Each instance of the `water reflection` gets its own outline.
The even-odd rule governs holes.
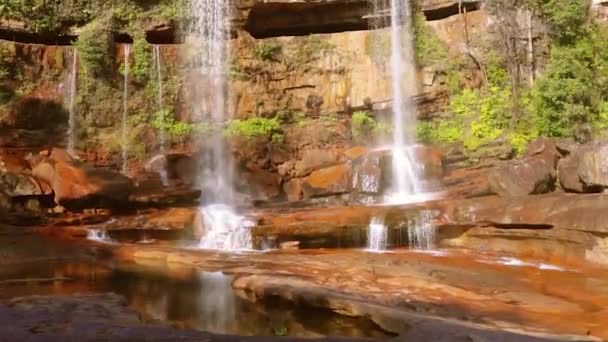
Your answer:
[[[370,321],[363,319],[357,319],[338,315],[328,310],[296,307],[277,300],[270,300],[265,303],[253,303],[236,294],[231,287],[232,278],[220,272],[201,272],[187,268],[171,270],[161,273],[139,267],[122,265],[114,268],[93,264],[56,262],[24,265],[14,265],[0,270],[0,299],[36,294],[114,292],[126,297],[130,307],[139,312],[143,320],[149,322],[163,322],[182,328],[228,334],[269,336],[274,335],[282,335],[308,337],[331,336],[383,338],[389,335]],[[17,283],[6,282],[10,280],[20,279],[24,281]]]

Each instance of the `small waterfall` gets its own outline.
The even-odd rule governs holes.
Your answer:
[[[409,246],[416,249],[429,250],[435,247],[436,235],[436,228],[433,222],[433,213],[428,210],[423,210],[419,212],[418,217],[414,217],[408,220],[408,236]]]
[[[231,117],[230,112],[226,110],[227,94],[228,48],[230,27],[230,2],[223,0],[191,0],[189,10],[193,17],[188,28],[188,39],[191,47],[196,49],[196,55],[190,62],[194,71],[189,75],[196,83],[192,85],[192,90],[197,101],[193,104],[193,111],[203,121],[215,127],[222,127]],[[208,248],[229,250],[251,248],[251,235],[245,219],[236,213],[231,206],[234,202],[232,162],[230,158],[230,151],[226,148],[221,130],[200,137],[203,144],[198,182],[203,194],[201,212],[206,233],[198,245],[202,248]]]
[[[88,229],[87,232],[87,239],[93,241],[109,243],[111,240],[107,232],[107,231],[100,229]]]
[[[199,247],[206,249],[233,250],[252,249],[252,238],[250,229],[253,224],[250,220],[235,213],[231,206],[220,204],[212,204],[203,207],[199,210],[203,221],[203,228],[205,232],[199,243]]]
[[[384,217],[378,216],[374,216],[370,221],[368,228],[368,250],[373,251],[382,251],[386,250],[388,242],[388,230],[384,222]]]
[[[123,87],[123,105],[121,145],[122,149],[122,173],[125,174],[127,170],[128,156],[128,148],[129,150],[128,141],[128,80],[130,69],[129,71],[130,44],[124,44],[124,64]]]
[[[71,66],[69,72],[69,81],[68,104],[69,117],[68,122],[69,125],[68,130],[68,145],[67,150],[70,155],[74,156],[75,144],[76,116],[75,109],[75,105],[77,86],[76,84],[78,71],[77,67],[78,65],[78,59],[77,50],[74,46],[72,49],[72,57]]]
[[[156,67],[158,87],[158,91],[157,98],[159,112],[164,110],[163,86],[163,82],[161,62],[161,56],[160,45],[153,45],[153,57]],[[164,114],[160,116],[161,124],[161,129],[159,129],[159,141],[160,139],[159,151],[161,155],[165,155],[166,151],[166,138],[164,128]],[[168,177],[165,165],[159,172],[161,179],[161,181],[165,187],[169,185]]]

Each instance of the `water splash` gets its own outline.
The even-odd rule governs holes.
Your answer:
[[[163,111],[164,111],[164,105],[163,82],[161,58],[161,53],[159,45],[153,45],[153,58],[155,63],[158,86],[157,100],[159,115],[156,119],[159,120],[158,124],[162,127],[158,130],[160,143],[159,146],[159,150],[160,154],[164,156],[166,152],[166,137],[164,128],[165,124],[164,120],[165,118]],[[165,162],[162,167],[159,171],[159,173],[163,186],[167,187],[169,184],[168,176]]]
[[[88,229],[87,232],[87,240],[108,243],[112,242],[107,232],[107,231],[100,229]]]
[[[436,228],[433,222],[433,213],[428,210],[423,210],[419,212],[418,216],[408,219],[408,238],[409,246],[416,249],[429,250],[434,248],[436,237]]]
[[[386,250],[388,241],[388,230],[384,222],[384,217],[380,216],[372,217],[368,226],[368,250],[373,251],[382,251]]]
[[[237,214],[232,207],[222,204],[213,204],[205,206],[200,209],[200,213],[203,223],[203,228],[205,232],[199,243],[200,248],[208,249],[229,250],[240,250],[252,248],[252,238],[250,229],[253,223],[245,217]]]
[[[69,118],[68,121],[68,143],[67,150],[70,155],[74,156],[75,144],[76,117],[75,108],[75,103],[77,87],[76,83],[77,79],[78,69],[77,70],[78,60],[77,49],[74,47],[72,50],[72,57],[71,66],[69,72],[69,82],[68,105]]]
[[[123,88],[123,104],[122,127],[121,143],[122,151],[122,173],[125,174],[127,170],[128,156],[128,114],[128,78],[130,70],[129,71],[130,44],[124,44],[124,65]]]

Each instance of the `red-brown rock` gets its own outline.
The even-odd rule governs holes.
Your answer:
[[[298,178],[295,178],[283,184],[283,189],[287,197],[287,200],[291,202],[296,201],[298,201],[302,199],[302,180]]]
[[[497,167],[489,174],[488,178],[491,189],[503,197],[513,197],[526,195],[547,193],[553,191],[555,183],[555,169],[554,160],[541,155],[527,158],[515,164],[507,164]]]
[[[331,167],[322,169],[312,172],[309,176],[305,178],[302,187],[303,193],[306,198],[325,196],[346,193],[352,190],[352,169],[350,165],[346,164],[342,164]]]

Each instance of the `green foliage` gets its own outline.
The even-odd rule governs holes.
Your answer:
[[[233,120],[228,123],[224,131],[225,135],[232,137],[238,137],[236,136],[244,137],[248,139],[253,139],[259,137],[270,137],[274,140],[279,140],[278,135],[282,135],[279,119],[277,118],[267,118],[256,117],[242,120]]]
[[[282,52],[282,46],[275,40],[271,39],[269,40],[263,41],[256,44],[253,49],[253,53],[256,58],[261,61],[270,61],[275,60],[277,56]]]
[[[421,11],[417,11],[414,17],[413,24],[415,55],[415,59],[418,65],[423,67],[433,65],[438,65],[447,61],[449,57],[447,48],[435,32],[432,27],[426,24],[426,19],[424,15]]]
[[[73,0],[69,1],[55,0],[5,0],[0,3],[0,13],[3,19],[22,21],[35,32],[42,33],[65,33],[70,26],[82,24],[91,19],[96,9],[94,3],[89,0]]]
[[[145,32],[141,31],[136,31],[133,35],[134,40],[132,50],[133,48],[133,62],[130,71],[134,79],[140,82],[142,82],[149,77],[150,60],[151,56],[149,49],[149,45],[145,38]]]
[[[592,27],[587,36],[581,37],[572,45],[557,45],[553,49],[544,74],[537,82],[533,91],[533,105],[537,116],[536,121],[539,133],[549,136],[570,136],[573,128],[578,123],[590,123],[597,122],[602,112],[602,103],[608,99],[608,42],[606,38],[608,30],[602,27]]]
[[[195,133],[208,133],[214,130],[213,126],[208,123],[203,122],[199,123],[191,123],[179,121],[175,119],[172,111],[168,108],[163,108],[155,113],[151,124],[154,129],[164,132],[173,141],[181,140]]]
[[[573,43],[581,37],[585,35],[587,16],[587,2],[584,0],[541,0],[541,8],[545,16],[551,27],[551,31],[554,38],[561,44],[569,44]]]
[[[77,48],[81,69],[87,74],[93,76],[102,76],[108,67],[108,55],[110,48],[110,41],[109,33],[101,22],[93,22],[84,27],[75,44],[76,50]]]
[[[355,140],[361,140],[371,136],[378,135],[388,134],[392,131],[392,127],[388,124],[379,122],[366,111],[357,111],[353,113],[351,121],[351,134]]]

